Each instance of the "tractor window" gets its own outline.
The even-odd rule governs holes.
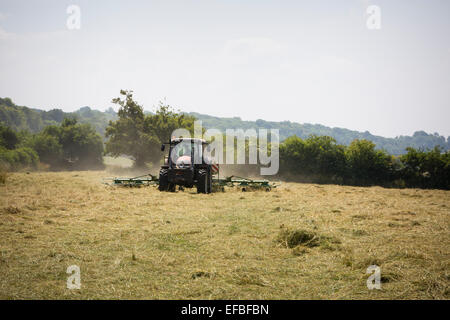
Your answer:
[[[184,147],[186,146],[181,146],[181,147],[178,151],[178,157],[184,156],[186,155],[190,155],[190,151],[189,153],[188,150]]]
[[[194,146],[194,163],[197,164],[201,164],[202,162],[202,150],[203,152],[202,144],[199,143],[195,143]]]
[[[171,160],[173,165],[178,167],[189,166],[191,163],[191,143],[189,142],[180,142],[172,148],[171,155]]]
[[[203,145],[197,142],[193,143],[190,141],[182,141],[172,147],[171,151],[171,155],[170,155],[173,166],[180,167],[184,167],[193,164],[191,158],[192,156],[191,151],[193,148],[194,164],[201,164],[202,162],[203,149]]]

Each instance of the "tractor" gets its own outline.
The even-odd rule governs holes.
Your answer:
[[[164,165],[162,165],[159,174],[159,191],[165,191],[174,192],[177,185],[181,188],[189,188],[196,187],[198,193],[212,193],[212,175],[216,173],[218,169],[217,165],[212,163],[208,158],[203,156],[205,148],[208,144],[205,140],[196,138],[176,138],[167,143],[162,144],[161,149],[164,152],[166,145],[169,145],[169,154],[165,158]]]
[[[161,151],[164,152],[167,144],[169,147],[169,152],[164,161],[159,173],[159,179],[151,174],[130,178],[105,178],[106,181],[112,181],[112,183],[104,182],[105,184],[112,185],[130,187],[139,187],[143,186],[158,185],[159,191],[175,192],[177,184],[180,190],[196,187],[198,193],[210,193],[214,191],[225,191],[225,187],[239,187],[242,191],[253,190],[264,190],[268,191],[280,185],[266,180],[256,180],[234,176],[220,178],[219,173],[219,165],[210,157],[205,155],[208,144],[205,140],[197,138],[173,138],[167,143],[161,144]]]

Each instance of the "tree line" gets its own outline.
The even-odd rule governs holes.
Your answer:
[[[301,138],[305,139],[312,135],[334,137],[339,144],[348,145],[355,139],[373,141],[378,149],[386,150],[389,154],[398,155],[406,153],[406,147],[433,149],[437,144],[445,150],[450,150],[450,137],[445,138],[437,133],[427,133],[423,131],[417,131],[411,136],[401,136],[393,138],[388,138],[374,135],[368,132],[361,132],[340,128],[332,128],[318,124],[298,123],[288,121],[274,122],[262,120],[250,121],[245,121],[237,117],[229,118],[217,117],[196,113],[186,113],[185,117],[192,117],[202,121],[206,129],[215,128],[223,131],[229,128],[249,129],[254,128],[269,129],[274,128],[279,129],[280,141],[295,135]],[[26,130],[36,134],[49,125],[60,125],[64,118],[76,118],[81,123],[90,123],[103,138],[110,121],[115,121],[118,117],[117,113],[111,108],[103,112],[84,107],[75,112],[69,113],[56,109],[45,111],[15,105],[10,98],[0,98],[0,121],[17,131]],[[144,115],[152,114],[145,110]]]
[[[109,121],[117,119],[117,115],[113,109],[111,108],[103,112],[102,111],[94,110],[88,107],[83,107],[74,112],[65,112],[60,109],[54,109],[47,111],[37,109],[33,109],[23,106],[18,106],[14,104],[10,98],[0,98],[0,122],[16,131],[28,131],[32,133],[39,133],[46,127],[50,125],[59,125],[67,118],[76,118],[79,123],[88,123],[92,125],[99,134],[103,137]]]
[[[294,135],[284,140],[279,146],[280,166],[278,177],[288,180],[344,184],[365,186],[374,185],[401,187],[438,188],[450,189],[450,151],[445,152],[438,146],[431,150],[422,150],[409,147],[404,155],[394,157],[383,150],[377,149],[373,142],[363,139],[355,139],[348,146],[337,143],[335,139],[329,136],[310,135],[307,139],[303,139]],[[118,120],[110,123],[106,130],[106,152],[113,155],[119,155],[124,154],[132,156],[135,160],[135,165],[140,167],[150,162],[152,167],[159,167],[163,155],[159,149],[161,143],[169,141],[171,132],[178,128],[187,128],[192,134],[195,117],[172,111],[170,107],[161,103],[156,114],[144,114],[143,107],[133,100],[133,95],[131,91],[121,91],[121,97],[114,99],[113,103],[119,104]],[[255,172],[254,166],[247,166],[247,173]],[[247,140],[246,146],[247,152],[249,147]]]
[[[269,129],[273,128],[279,130],[280,137],[280,141],[284,141],[287,138],[295,135],[303,139],[307,139],[310,135],[333,137],[339,144],[348,145],[356,139],[373,141],[378,149],[386,150],[389,154],[398,155],[406,153],[406,148],[409,147],[428,149],[432,149],[437,145],[441,147],[445,150],[450,150],[450,137],[445,138],[437,133],[427,133],[423,131],[417,131],[411,136],[399,136],[394,138],[390,138],[374,135],[367,131],[360,132],[343,128],[332,128],[318,124],[298,123],[289,121],[275,122],[262,120],[250,121],[241,120],[239,117],[227,118],[216,117],[197,113],[188,113],[203,122],[203,126],[208,129],[215,128],[224,131],[229,128],[253,129],[258,128]]]
[[[78,122],[77,118],[69,117],[61,119],[61,124],[53,124],[45,126],[42,131],[35,133],[25,130],[16,130],[0,123],[0,169],[5,170],[37,169],[68,170],[103,169],[103,155],[120,156],[127,156],[134,160],[134,167],[147,170],[151,167],[159,167],[163,154],[160,149],[162,143],[169,141],[173,131],[179,128],[186,128],[192,132],[195,118],[175,111],[168,105],[161,102],[156,113],[145,113],[142,106],[133,100],[133,92],[121,90],[120,97],[113,99],[112,102],[120,107],[115,121],[110,120],[105,130],[106,143],[91,124]],[[83,113],[90,113],[91,109],[82,109]]]
[[[60,124],[47,125],[41,132],[17,131],[0,123],[0,164],[10,170],[19,170],[23,168],[61,170],[103,169],[103,155],[119,156],[126,155],[133,159],[136,168],[158,168],[164,156],[160,149],[161,143],[169,141],[172,132],[179,128],[185,128],[193,132],[195,117],[179,112],[175,112],[168,104],[160,103],[156,113],[145,113],[142,106],[133,99],[133,92],[121,90],[119,97],[112,100],[119,108],[117,120],[110,120],[105,130],[106,143],[91,124],[79,123],[75,118],[63,118]],[[450,189],[450,151],[446,151],[438,146],[428,150],[408,147],[405,154],[398,156],[391,155],[384,150],[377,149],[374,143],[365,139],[355,139],[349,145],[339,144],[334,138],[324,135],[311,135],[304,139],[293,134],[280,143],[280,168],[277,178],[293,181],[355,185],[365,186],[376,185],[391,187],[410,187]],[[251,173],[254,168],[249,166],[247,172]]]
[[[13,171],[23,169],[40,169],[63,170],[74,169],[78,170],[89,169],[103,169],[103,154],[104,150],[102,138],[90,124],[79,124],[76,119],[65,118],[60,125],[50,125],[44,128],[41,132],[33,134],[28,131],[22,131],[18,132],[10,128],[0,124],[0,165],[2,170]]]
[[[450,189],[450,151],[445,152],[439,147],[429,150],[423,150],[412,148],[407,148],[407,153],[400,156],[393,156],[382,150],[376,149],[375,144],[367,140],[355,140],[348,146],[337,144],[335,139],[327,136],[312,136],[306,139],[295,136],[290,137],[280,144],[280,167],[279,176],[285,179],[295,181],[307,181],[321,183],[331,183],[364,186],[377,185],[388,187],[406,187]]]

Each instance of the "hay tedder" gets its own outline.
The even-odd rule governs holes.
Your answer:
[[[220,178],[219,166],[213,160],[202,156],[208,144],[205,140],[193,138],[181,138],[179,139],[173,139],[168,143],[161,145],[161,151],[165,151],[165,146],[169,144],[169,153],[160,169],[159,178],[151,174],[130,178],[108,178],[106,183],[110,185],[131,187],[152,186],[158,186],[159,191],[165,191],[174,192],[177,185],[180,189],[196,187],[198,193],[209,193],[217,191],[224,191],[226,187],[235,187],[239,188],[243,191],[256,190],[262,190],[269,191],[278,185],[267,180],[256,180],[234,176],[229,176],[224,178]]]

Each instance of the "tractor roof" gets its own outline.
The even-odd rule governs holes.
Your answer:
[[[171,143],[179,143],[183,141],[184,142],[190,142],[206,144],[207,143],[206,140],[197,138],[174,138],[176,139],[171,139]]]

